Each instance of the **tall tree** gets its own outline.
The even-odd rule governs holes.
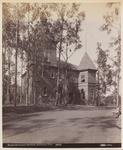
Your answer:
[[[113,79],[113,71],[111,67],[112,66],[108,64],[107,57],[108,56],[107,51],[104,51],[101,47],[101,43],[98,43],[97,50],[97,58],[98,72],[99,82],[98,80],[99,84],[99,92],[100,98],[104,98],[103,97],[107,92],[110,88],[111,85],[112,87],[113,82],[112,77]]]
[[[29,102],[29,81],[30,63],[34,62],[33,63],[33,76],[32,74],[34,93],[33,92],[34,100],[34,104],[36,101],[36,86],[35,81],[37,76],[35,73],[37,60],[39,55],[41,56],[40,59],[42,63],[42,77],[43,79],[44,66],[45,60],[46,50],[50,49],[54,45],[53,49],[57,47],[58,52],[59,56],[58,67],[58,71],[57,88],[58,88],[60,76],[60,63],[61,55],[64,55],[66,63],[66,65],[69,58],[76,50],[80,48],[79,34],[81,26],[81,21],[83,21],[86,15],[79,8],[79,4],[62,4],[64,3],[59,4],[51,3],[53,4],[48,3],[40,4],[36,3],[32,4],[28,3],[3,3],[3,35],[5,39],[4,47],[7,47],[7,49],[11,49],[13,57],[15,54],[15,61],[14,59],[15,67],[15,93],[14,104],[16,107],[17,91],[17,76],[19,64],[18,63],[18,55],[22,55],[21,59],[23,63],[23,52],[25,51],[27,59],[27,81],[28,79],[26,94],[27,95],[26,104]],[[22,34],[23,30],[21,25],[24,24],[25,28],[25,34]],[[5,30],[7,25],[9,30]],[[58,16],[54,19],[55,14]],[[74,49],[70,48],[74,45]],[[22,75],[22,70],[21,73]]]
[[[80,43],[78,34],[81,28],[81,23],[84,19],[85,17],[85,13],[79,9],[80,5],[78,4],[72,3],[70,4],[60,3],[58,4],[51,4],[51,9],[55,11],[57,15],[58,19],[56,23],[57,29],[56,28],[55,33],[57,41],[58,61],[58,67],[57,80],[57,84],[56,101],[56,106],[58,103],[58,99],[59,99],[58,95],[58,90],[60,78],[60,65],[61,55],[63,55],[65,59],[67,65],[68,58],[71,56],[68,56],[68,50],[70,53],[71,49],[71,46],[74,46],[74,48],[71,53],[72,53],[76,52],[74,51],[80,48]],[[67,69],[66,72],[67,74]]]
[[[15,92],[14,104],[16,107],[17,91],[17,81],[18,65],[18,60],[17,60],[19,52],[18,54],[19,46],[20,33],[19,32],[21,31],[19,27],[20,23],[21,25],[22,19],[23,19],[25,14],[25,10],[22,3],[3,3],[3,38],[5,38],[6,45],[10,52],[11,51],[12,51],[12,55],[10,57],[10,61],[14,55],[15,53],[15,75],[14,73],[15,79],[15,87],[14,94]],[[9,70],[8,71],[9,73]]]
[[[105,56],[108,74],[107,77],[109,80],[105,82],[109,85],[114,85],[115,87],[115,94],[117,91],[117,104],[118,106],[119,88],[120,73],[121,61],[121,42],[120,20],[120,3],[108,3],[107,2],[106,7],[109,8],[109,12],[108,12],[105,14],[104,14],[103,18],[105,22],[101,27],[100,30],[102,31],[106,31],[108,35],[112,36],[111,38],[111,42],[109,44],[109,50],[100,50],[101,47],[98,44],[98,52],[100,52],[100,51],[105,54]],[[110,52],[112,52],[112,50],[115,55],[115,57],[111,59]],[[107,59],[112,61],[112,64],[108,65],[108,63]],[[102,57],[99,55],[98,59],[100,59]],[[105,73],[103,73],[103,77],[105,78]],[[102,61],[102,66],[105,62]],[[99,66],[99,62],[98,60],[98,64]],[[113,79],[115,78],[116,80]],[[99,69],[100,71],[100,68]],[[105,69],[104,70],[105,72]]]
[[[4,83],[5,71],[5,64],[8,64],[8,68],[6,73],[8,73],[7,91],[7,101],[9,102],[11,101],[10,96],[10,87],[11,87],[10,85],[12,77],[11,74],[11,65],[12,61],[11,57],[12,57],[14,50],[13,52],[14,42],[13,42],[15,39],[15,24],[12,19],[13,19],[12,17],[11,8],[12,10],[12,5],[9,3],[3,3],[3,29],[2,27],[3,31],[2,33],[3,43],[3,54],[4,58],[2,59],[4,60],[3,63],[3,81]]]
[[[32,81],[33,95],[34,105],[38,104],[37,103],[37,93],[36,79],[41,77],[42,78],[44,78],[43,73],[44,75],[44,68],[45,58],[45,54],[49,51],[47,50],[52,49],[52,37],[50,36],[51,34],[49,30],[50,30],[49,26],[51,25],[49,20],[48,19],[50,15],[50,12],[48,10],[48,4],[39,4],[35,3],[32,7],[33,7],[32,11],[32,15],[30,28],[31,31],[30,36],[30,41],[31,45],[30,46],[30,50],[31,60],[33,64],[32,73]],[[39,72],[38,68],[39,62],[40,62],[42,73],[41,71],[41,76],[39,77]],[[35,22],[34,25],[32,22]]]
[[[25,3],[17,3],[18,4],[15,4],[16,19],[15,17],[16,24],[16,46],[15,61],[15,101],[14,105],[16,106],[17,92],[17,75],[18,63],[17,65],[18,60],[17,62],[18,53],[20,49],[20,35],[21,35],[23,30],[20,28],[20,24],[23,23],[24,23],[24,19],[25,19],[27,12],[28,14],[28,23],[27,27],[28,25],[27,29],[27,31],[28,29],[27,34],[29,38],[29,13],[30,9],[29,11],[30,7]],[[28,41],[28,46],[27,46],[29,50],[29,43]],[[23,53],[23,51],[20,52]],[[28,78],[27,78],[28,80],[30,79]],[[28,90],[28,87],[27,88]],[[27,95],[28,97],[28,94]]]
[[[36,103],[36,85],[35,83],[37,79],[40,79],[41,82],[42,78],[44,78],[44,66],[47,61],[47,56],[50,51],[48,50],[54,50],[54,48],[56,44],[54,40],[54,38],[52,30],[53,26],[50,21],[51,20],[43,19],[34,23],[36,24],[33,26],[31,26],[30,40],[31,46],[30,44],[31,58],[30,56],[33,66],[32,70],[34,71],[32,75],[33,81],[33,90],[35,99],[35,105]],[[45,38],[44,36],[45,34]],[[41,72],[40,70],[41,68]]]

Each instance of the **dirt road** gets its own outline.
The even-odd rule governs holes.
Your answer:
[[[114,118],[113,117],[112,113],[113,109],[109,108],[95,107],[89,106],[72,106],[63,109],[59,109],[52,111],[48,111],[29,114],[27,114],[11,120],[3,122],[3,143],[120,143],[121,141],[121,130],[116,127],[116,119]]]

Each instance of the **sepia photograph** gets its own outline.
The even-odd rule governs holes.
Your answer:
[[[66,2],[18,2],[10,2],[2,2],[2,84],[2,131],[2,147],[5,148],[121,148],[122,144],[121,139],[121,83],[121,1],[107,2]]]

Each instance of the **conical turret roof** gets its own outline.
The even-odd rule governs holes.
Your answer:
[[[87,53],[86,51],[79,65],[78,69],[81,70],[89,70],[87,69],[97,70],[93,62]]]

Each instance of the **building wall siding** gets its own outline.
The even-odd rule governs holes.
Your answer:
[[[86,100],[88,100],[88,83],[83,83],[85,84],[80,84],[79,83],[78,88],[81,92],[82,89],[84,89],[85,97]]]
[[[96,74],[95,70],[89,70],[88,73],[88,82],[91,83],[96,83]]]
[[[94,94],[94,98],[95,98],[96,92],[96,71],[94,70],[88,70],[86,71],[82,71],[79,73],[78,82],[78,89],[81,91],[83,88],[85,93],[85,98],[86,100],[90,100],[92,96],[92,90]],[[83,75],[84,77],[85,80],[83,82]]]
[[[88,83],[88,71],[84,71],[79,73],[78,84],[81,84],[82,82],[82,77],[84,74],[85,78],[85,82]],[[83,81],[83,83],[84,83],[84,82]]]

